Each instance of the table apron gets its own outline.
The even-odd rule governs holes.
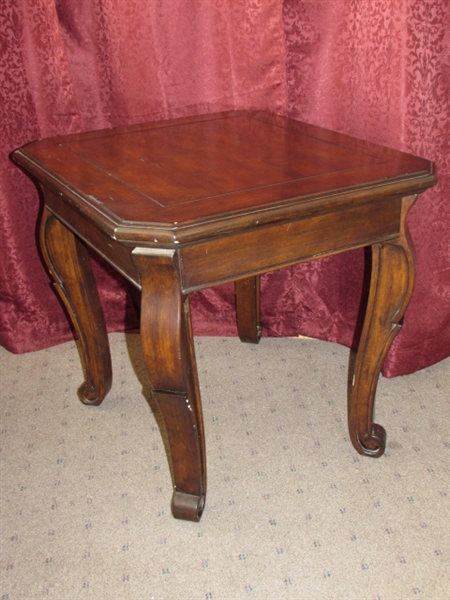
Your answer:
[[[316,215],[303,216],[296,220],[205,241],[180,248],[182,289],[186,293],[207,287],[274,270],[298,263],[397,238],[400,231],[402,198],[388,198],[374,202]]]
[[[402,198],[389,198],[314,215],[303,215],[297,219],[257,228],[174,248],[180,257],[180,276],[182,292],[186,294],[197,290],[306,261],[383,241],[396,239],[400,231]],[[47,207],[64,225],[94,250],[137,287],[141,287],[139,270],[131,254],[135,246],[119,242],[98,227],[89,217],[81,212],[78,207],[64,201],[46,188],[44,194]]]

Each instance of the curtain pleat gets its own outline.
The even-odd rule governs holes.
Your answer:
[[[417,286],[402,329],[385,362],[383,373],[391,377],[425,367],[450,355],[450,172],[449,127],[450,26],[448,0],[335,0],[326,3],[307,0],[159,0],[118,2],[114,0],[5,0],[0,7],[0,228],[2,243],[0,266],[0,343],[13,352],[31,351],[68,340],[73,336],[65,315],[51,287],[37,248],[38,195],[32,183],[9,159],[9,152],[34,139],[53,135],[234,108],[266,109],[420,155],[437,162],[439,185],[420,196],[408,220],[417,255]],[[303,334],[352,346],[356,343],[362,317],[359,303],[366,292],[363,250],[307,263],[263,276],[262,310],[264,335],[282,336]],[[197,334],[236,335],[233,286],[227,285],[193,294],[192,299],[194,329]],[[94,270],[110,331],[137,328],[138,322],[125,283],[113,270],[93,256]]]

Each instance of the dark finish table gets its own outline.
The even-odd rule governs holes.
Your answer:
[[[173,474],[172,514],[179,519],[199,520],[204,507],[206,488],[206,456],[201,403],[190,316],[189,293],[228,281],[235,281],[238,330],[241,340],[257,343],[260,337],[259,308],[259,274],[294,264],[366,246],[372,247],[371,286],[349,399],[348,418],[351,441],[359,453],[377,458],[384,452],[386,431],[373,421],[374,398],[382,362],[398,330],[413,290],[415,274],[413,252],[406,228],[406,215],[419,193],[436,183],[432,162],[292,120],[258,112],[232,112],[151,123],[40,140],[14,152],[13,159],[38,181],[44,201],[41,223],[41,248],[49,269],[79,336],[85,380],[78,392],[84,404],[100,404],[111,387],[112,375],[107,333],[86,246],[92,247],[141,291],[141,340],[154,395],[166,429]]]

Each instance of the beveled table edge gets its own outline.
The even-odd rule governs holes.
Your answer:
[[[103,231],[122,244],[173,248],[229,234],[238,230],[245,230],[290,220],[329,210],[329,201],[333,199],[333,210],[350,204],[374,201],[382,197],[421,193],[436,183],[435,165],[424,159],[417,158],[427,169],[364,184],[351,185],[318,193],[291,197],[246,209],[230,210],[179,222],[158,222],[134,221],[122,219],[93,197],[77,193],[68,182],[54,176],[27,153],[27,149],[41,140],[29,143],[11,153],[11,159],[30,173],[45,187],[75,206]],[[336,143],[342,146],[355,149],[376,149],[379,156],[399,155],[412,156],[403,152],[358,138],[266,111],[252,110],[238,110],[203,114],[98,130],[45,138],[48,143],[60,143],[143,130],[177,126],[182,124],[242,116],[247,116],[282,127],[290,127],[328,143]]]

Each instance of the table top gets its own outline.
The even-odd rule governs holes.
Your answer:
[[[64,196],[65,200],[78,205],[100,227],[118,239],[126,241],[147,233],[149,237],[156,236],[159,242],[184,243],[233,230],[271,223],[331,206],[335,208],[349,203],[373,201],[386,196],[421,192],[435,182],[434,167],[430,161],[283,117],[261,112],[229,112],[156,122],[45,139],[27,145],[13,154],[13,159],[33,174],[47,187]]]

